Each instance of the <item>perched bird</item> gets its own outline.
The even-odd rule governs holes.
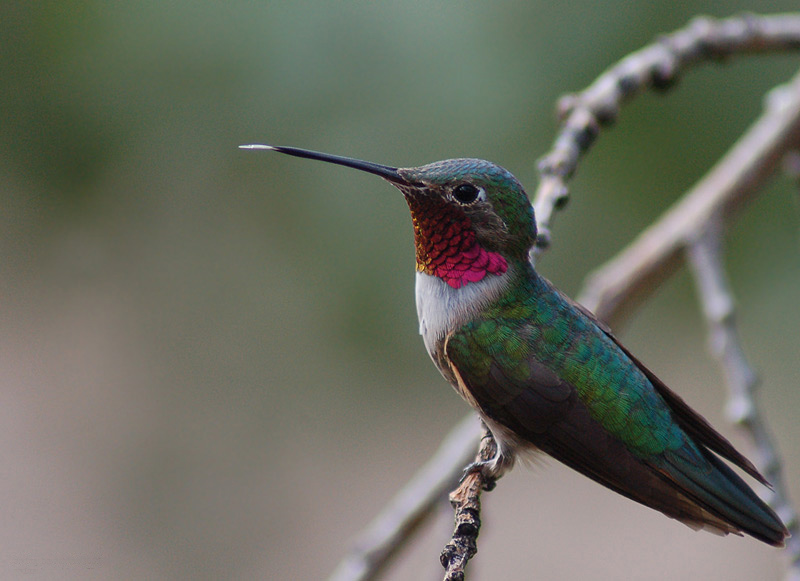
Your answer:
[[[290,147],[247,145],[246,149],[265,149],[346,166],[381,176],[401,191],[411,211],[416,252],[416,301],[421,335],[428,352],[440,372],[485,421],[499,445],[496,457],[476,467],[495,479],[511,468],[518,454],[540,450],[616,492],[697,529],[707,529],[720,534],[747,534],[770,545],[782,546],[789,533],[779,518],[720,457],[726,459],[763,484],[769,485],[752,463],[638,360],[590,312],[568,298],[535,271],[528,254],[538,234],[531,204],[519,181],[504,168],[479,159],[452,159],[412,168],[398,168]]]

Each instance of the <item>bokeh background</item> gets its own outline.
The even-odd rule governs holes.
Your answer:
[[[401,196],[373,176],[273,154],[237,150],[239,143],[262,142],[302,146],[404,167],[459,155],[486,158],[510,168],[533,192],[536,159],[546,152],[555,134],[554,103],[561,93],[582,89],[611,63],[699,13],[726,16],[748,8],[768,12],[796,9],[795,2],[554,2],[506,0],[475,2],[126,2],[6,0],[0,8],[0,318],[0,577],[7,579],[321,579],[328,575],[355,536],[433,451],[467,408],[434,370],[417,335],[410,219]],[[797,54],[740,59],[691,72],[668,96],[645,95],[627,107],[619,124],[600,139],[573,182],[573,202],[557,220],[554,245],[539,270],[573,296],[590,270],[613,255],[696,181],[761,111],[763,93],[793,74],[800,62]],[[515,470],[486,498],[479,554],[470,567],[470,579],[776,579],[785,567],[780,553],[754,541],[701,534],[631,503],[552,463]],[[788,178],[778,177],[728,233],[728,261],[748,355],[763,377],[762,402],[785,460],[792,495],[800,503],[799,371],[800,281],[797,192]],[[722,419],[725,386],[707,351],[691,279],[681,272],[619,332],[632,350],[745,451],[748,443]],[[387,573],[387,579],[439,579],[438,554],[453,526],[446,509]]]

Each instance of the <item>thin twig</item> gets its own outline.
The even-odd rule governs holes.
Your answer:
[[[621,105],[643,89],[665,89],[674,84],[689,67],[704,62],[722,59],[732,55],[776,51],[795,50],[800,48],[800,14],[787,14],[760,16],[747,14],[720,20],[707,17],[696,17],[684,28],[662,37],[654,43],[626,57],[603,73],[585,91],[560,98],[558,108],[559,116],[564,121],[551,151],[539,161],[540,184],[533,199],[539,233],[536,246],[532,250],[532,259],[536,258],[551,244],[550,230],[554,213],[566,205],[569,195],[566,183],[576,170],[581,157],[591,147],[602,128],[616,121]]]
[[[451,540],[445,547],[440,556],[441,563],[445,570],[444,581],[463,581],[467,563],[477,552],[477,538],[481,527],[480,514],[480,498],[482,491],[492,489],[495,483],[494,479],[490,480],[479,470],[473,470],[467,474],[457,489],[450,494],[449,499],[451,504],[455,511],[455,527]],[[475,462],[481,462],[493,459],[497,451],[497,445],[489,429],[483,423],[482,430],[481,444]]]
[[[735,315],[735,302],[723,265],[722,249],[723,225],[718,216],[713,216],[687,247],[687,254],[708,328],[710,348],[722,368],[729,391],[726,413],[731,422],[738,425],[747,432],[753,442],[755,451],[753,459],[773,488],[764,490],[763,495],[768,504],[773,507],[786,525],[792,536],[787,542],[786,551],[790,559],[789,575],[800,575],[800,531],[796,513],[789,500],[781,463],[765,421],[763,412],[759,409],[755,392],[759,384],[759,379],[747,360],[739,338]]]
[[[732,218],[732,214],[758,195],[765,182],[780,168],[784,154],[800,144],[800,73],[786,85],[773,90],[771,98],[767,99],[766,110],[728,152],[700,181],[657,221],[641,233],[631,244],[590,275],[578,300],[603,320],[609,322],[618,320],[623,310],[629,311],[659,287],[663,280],[675,271],[683,259],[681,251],[694,234],[699,231],[712,215],[719,215],[726,223]]]

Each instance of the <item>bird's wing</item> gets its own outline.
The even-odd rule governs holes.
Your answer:
[[[495,362],[481,364],[457,347],[458,337],[452,337],[445,345],[445,356],[459,382],[464,382],[458,389],[468,391],[468,396],[486,417],[507,428],[518,437],[588,477],[614,491],[640,503],[655,509],[694,528],[706,528],[719,533],[739,533],[739,529],[702,507],[678,485],[633,454],[621,440],[610,433],[593,417],[588,408],[580,399],[574,386],[559,378],[550,368],[531,357],[513,371]]]
[[[727,439],[714,429],[707,420],[694,410],[678,395],[667,386],[648,368],[631,353],[614,335],[609,326],[597,319],[591,311],[561,293],[562,297],[593,322],[611,339],[644,374],[669,407],[676,422],[698,443],[704,446],[730,461],[751,476],[766,486],[771,487],[769,483],[748,458],[739,452]]]

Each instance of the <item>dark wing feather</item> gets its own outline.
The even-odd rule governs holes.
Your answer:
[[[470,394],[488,418],[508,428],[517,436],[582,474],[626,497],[657,510],[694,528],[709,527],[718,532],[739,534],[739,529],[705,508],[684,491],[683,487],[657,469],[633,455],[620,440],[607,432],[600,423],[593,419],[572,385],[562,380],[551,370],[535,360],[530,360],[531,375],[529,381],[520,381],[507,375],[495,363],[491,366],[487,380],[479,385],[472,382],[459,371],[459,376],[469,383]],[[458,370],[457,361],[450,360],[450,364]]]
[[[732,445],[727,439],[714,429],[706,419],[694,410],[678,395],[670,389],[649,369],[630,352],[614,335],[608,325],[598,320],[591,311],[560,292],[563,299],[569,302],[578,310],[597,325],[630,359],[641,370],[670,408],[674,418],[681,428],[697,442],[727,459],[763,484],[771,488],[770,484],[751,462]]]

